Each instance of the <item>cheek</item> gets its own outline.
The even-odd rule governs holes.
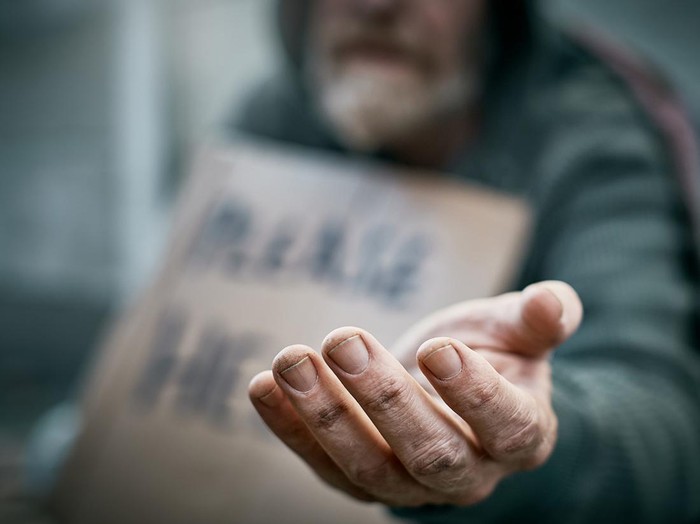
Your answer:
[[[347,16],[350,0],[317,0],[311,3],[312,6],[309,15],[309,32],[308,37],[310,46],[323,54],[327,52],[333,40],[334,32],[334,28],[342,24],[344,20]]]
[[[312,17],[325,21],[329,19],[346,17],[353,12],[353,5],[357,0],[316,0],[312,2],[311,1]]]

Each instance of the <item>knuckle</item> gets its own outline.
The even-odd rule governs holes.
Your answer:
[[[466,454],[461,446],[451,442],[445,442],[432,447],[427,451],[410,460],[407,465],[407,469],[417,478],[429,479],[436,477],[445,477],[453,480],[456,476],[461,476],[466,468]]]
[[[388,477],[389,469],[388,460],[377,464],[371,465],[359,464],[355,465],[347,472],[347,476],[350,481],[357,486],[371,490],[386,483]]]
[[[514,455],[519,455],[533,450],[541,440],[542,437],[539,425],[536,420],[532,419],[520,424],[519,429],[510,435],[503,438],[497,438],[492,444],[493,453],[499,457],[506,457]]]
[[[381,413],[394,410],[403,406],[406,402],[409,395],[409,386],[407,382],[395,378],[391,378],[384,381],[375,389],[370,393],[364,403],[365,407],[369,410],[376,413]]]
[[[467,403],[470,409],[478,410],[487,406],[493,403],[498,399],[500,392],[500,383],[497,381],[487,381],[481,380],[476,382],[469,391],[466,398]]]
[[[346,416],[350,409],[348,405],[342,401],[338,401],[322,407],[314,412],[311,418],[310,423],[313,428],[323,430],[328,430],[335,426],[340,420]]]

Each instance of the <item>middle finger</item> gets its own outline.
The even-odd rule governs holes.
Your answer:
[[[411,478],[367,416],[319,356],[310,348],[298,345],[285,348],[273,361],[274,378],[320,445],[343,471],[350,481],[383,502],[393,505],[408,506],[429,499],[429,490]]]
[[[491,464],[482,455],[468,437],[464,427],[429,395],[391,354],[370,334],[357,328],[341,328],[332,332],[323,343],[323,357],[347,389],[357,401],[411,475],[422,484],[445,493],[471,491],[470,486],[482,486],[487,484],[485,476]]]

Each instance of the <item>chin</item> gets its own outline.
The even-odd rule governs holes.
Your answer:
[[[430,91],[417,75],[404,68],[397,70],[389,70],[374,63],[353,63],[332,79],[327,77],[320,88],[321,112],[336,132],[341,141],[352,149],[362,151],[374,151],[398,139],[419,127],[433,116]]]

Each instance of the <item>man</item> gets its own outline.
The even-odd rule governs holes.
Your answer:
[[[537,20],[530,3],[520,0],[318,0],[283,2],[280,6],[281,31],[289,56],[289,70],[272,81],[251,100],[236,127],[241,131],[280,141],[442,170],[527,198],[535,209],[535,226],[527,257],[514,288],[524,291],[457,305],[436,313],[408,331],[393,354],[417,356],[418,369],[405,358],[403,366],[370,334],[358,328],[340,328],[327,336],[320,356],[309,347],[291,345],[279,354],[272,367],[252,380],[249,395],[263,419],[323,480],[358,499],[386,503],[397,515],[423,522],[688,522],[700,518],[700,357],[696,326],[698,281],[690,216],[683,204],[669,148],[624,82],[590,53]],[[587,317],[575,334],[583,310]]]

